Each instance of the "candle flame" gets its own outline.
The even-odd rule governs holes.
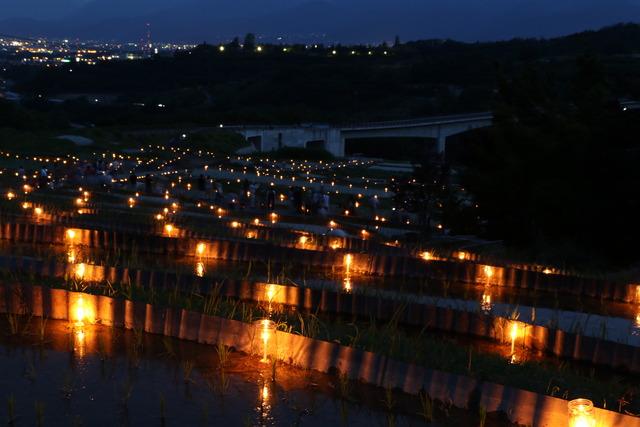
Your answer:
[[[202,256],[205,252],[206,248],[206,244],[203,242],[201,242],[197,244],[196,250],[198,255]]]
[[[488,279],[492,278],[494,274],[494,270],[493,267],[486,265],[488,266],[484,266],[483,270],[485,275]]]
[[[75,274],[76,278],[81,279],[83,279],[85,275],[86,267],[84,263],[80,263],[76,265],[75,270]]]

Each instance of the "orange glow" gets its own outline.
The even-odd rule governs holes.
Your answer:
[[[335,240],[330,243],[330,247],[334,250],[341,248],[341,244],[340,241],[336,240]]]
[[[639,303],[640,303],[640,285],[636,285],[636,302]]]
[[[74,248],[70,248],[67,254],[67,259],[69,263],[75,263],[76,261],[76,253]]]
[[[128,200],[128,204],[130,208],[133,208],[134,207],[136,202],[134,198],[130,197]]]
[[[86,340],[85,339],[86,337],[84,329],[81,325],[74,332],[74,352],[79,358],[83,358],[85,355]]]
[[[269,284],[267,290],[267,298],[270,305],[272,301],[275,296],[276,290],[275,285],[271,284]]]
[[[66,237],[67,239],[72,241],[75,240],[76,236],[77,235],[75,230],[73,229],[67,229],[66,232]]]
[[[173,234],[174,229],[173,225],[169,224],[166,224],[164,227],[164,231],[165,231],[167,235],[171,236],[172,232]]]
[[[422,257],[425,261],[429,261],[433,259],[433,255],[428,251],[425,251],[421,253],[421,259]]]
[[[492,307],[492,299],[491,294],[486,289],[482,296],[481,305],[481,310],[486,313],[491,311]]]
[[[270,217],[271,223],[276,223],[278,218],[278,216],[275,212],[271,212],[273,213],[270,213]]]
[[[348,276],[344,278],[343,283],[343,287],[344,291],[348,293],[351,292],[352,288],[352,285],[351,278]]]
[[[546,268],[542,271],[544,275],[545,274],[551,274],[552,272],[552,270],[548,268]]]
[[[344,257],[344,263],[347,273],[349,272],[352,264],[353,258],[352,254],[346,254]]]
[[[511,327],[511,333],[510,331],[511,340],[514,341],[518,338],[519,333],[519,329],[518,324],[514,322]]]
[[[82,298],[79,298],[77,301],[75,311],[75,319],[78,324],[84,324],[84,319],[85,321],[86,314],[84,306],[84,302]]]
[[[11,200],[15,198],[15,194],[13,192],[9,191],[7,194],[8,201],[9,200]]]
[[[459,252],[458,253],[458,259],[461,260],[465,260],[467,258],[467,254],[465,252],[461,251]]]
[[[43,211],[43,209],[39,207],[37,207],[34,209],[34,213],[39,216],[42,215]]]
[[[275,323],[268,319],[264,319],[259,322],[259,326],[261,330],[260,337],[263,346],[262,357],[261,362],[265,363],[269,362],[269,356],[268,358],[269,348],[269,342],[272,336],[275,332]]]
[[[593,404],[590,400],[584,399],[576,399],[569,402],[568,401],[569,422],[569,427],[596,427],[595,410]]]
[[[246,237],[249,239],[253,239],[257,238],[257,233],[254,231],[251,230],[247,232]]]
[[[257,218],[256,217],[253,221],[254,225],[260,225],[260,220]]]
[[[493,277],[494,273],[494,271],[493,267],[487,265],[483,267],[483,271],[487,279],[491,279]]]
[[[308,237],[303,235],[299,237],[299,243],[303,246],[307,243],[308,239]]]
[[[76,265],[75,268],[74,274],[77,279],[83,279],[85,275],[86,270],[86,266],[84,263],[80,263]]]
[[[200,277],[204,277],[205,272],[205,268],[204,263],[200,262],[197,262],[196,267],[196,271],[195,269],[196,276]]]
[[[332,229],[337,227],[337,223],[335,221],[331,220],[329,223],[329,227],[332,228]]]
[[[157,214],[155,217],[155,219],[159,221],[164,219],[164,216],[161,214]]]
[[[206,244],[203,242],[201,242],[197,244],[196,249],[197,254],[201,256],[205,253],[206,249]]]
[[[70,318],[69,320],[74,326],[78,327],[82,327],[88,323],[93,323],[95,315],[91,306],[85,300],[81,294],[73,301],[74,294],[69,294],[72,296],[71,303],[71,309],[69,314]]]
[[[240,225],[241,224],[237,221],[232,221],[230,225],[231,225],[232,228],[238,228]]]
[[[510,363],[513,364],[517,363],[517,359],[516,355],[515,348],[516,341],[519,335],[519,329],[518,324],[519,323],[513,322],[510,329],[511,345],[511,350]]]

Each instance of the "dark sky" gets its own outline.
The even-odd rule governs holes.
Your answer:
[[[392,39],[397,33],[404,40],[423,38],[451,38],[468,41],[528,37],[553,36],[602,27],[620,22],[640,22],[640,0],[2,0],[0,11],[0,33],[30,36],[43,35],[47,36],[131,40],[139,40],[144,32],[144,23],[151,22],[155,40],[200,41],[218,41],[250,31],[258,33],[266,39],[305,40],[356,42],[376,42]]]

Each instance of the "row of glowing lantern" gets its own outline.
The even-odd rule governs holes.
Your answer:
[[[490,286],[490,282],[495,274],[495,267],[487,265],[482,267],[483,274],[487,282],[487,284],[481,298],[480,308],[487,313],[492,310],[492,299]],[[351,254],[346,254],[344,258],[345,274],[343,288],[347,291],[351,291],[351,268],[353,257]],[[196,246],[196,255],[200,258],[205,256],[207,251],[207,244],[203,242],[199,242]],[[69,243],[74,243],[78,235],[76,229],[66,229],[66,238]],[[636,315],[633,331],[634,336],[640,334],[640,309]],[[84,264],[78,264],[76,270],[76,278],[84,278],[85,267]],[[204,276],[204,263],[199,260],[196,265],[196,274],[201,277]],[[299,237],[299,242],[302,247],[309,243],[309,238],[306,234]],[[170,224],[165,224],[165,232],[169,235],[174,234],[175,228]],[[71,248],[69,254],[69,261],[75,264],[75,251]],[[640,285],[636,285],[636,302],[640,305]],[[332,249],[338,249],[339,243],[337,240],[332,243]],[[425,256],[424,259],[434,259],[429,256]]]
[[[424,251],[420,253],[420,257],[426,261],[437,261],[446,260],[449,258],[437,256],[434,252],[430,251]],[[462,251],[458,251],[453,254],[453,258],[462,261],[469,261],[474,259],[475,257],[474,255],[468,252]],[[557,271],[549,267],[545,267],[540,270],[543,274],[551,274]]]
[[[44,212],[44,211],[42,207],[36,206],[34,207],[33,203],[27,201],[23,201],[21,205],[22,209],[27,210],[33,208],[33,213],[38,217],[42,216]],[[12,200],[16,198],[16,194],[14,192],[10,191],[6,195],[8,200]],[[25,194],[29,191],[25,190]],[[26,184],[25,187],[29,187]]]

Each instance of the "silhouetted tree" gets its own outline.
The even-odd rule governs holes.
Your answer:
[[[256,39],[255,34],[251,33],[247,33],[244,39],[243,49],[250,52],[251,51],[255,50],[256,46]]]
[[[226,46],[231,50],[239,50],[240,48],[240,42],[238,37],[234,37],[230,43]]]
[[[633,217],[640,207],[640,170],[633,165],[640,161],[640,148],[634,136],[640,134],[640,118],[635,112],[623,112],[612,99],[602,66],[594,57],[579,57],[575,63],[570,83],[556,80],[532,66],[512,77],[501,80],[499,101],[496,106],[494,126],[487,139],[466,146],[469,153],[464,162],[463,184],[476,200],[480,215],[487,220],[487,236],[524,248],[539,256],[558,257],[592,266],[637,261],[633,248],[640,237],[640,223]]]

